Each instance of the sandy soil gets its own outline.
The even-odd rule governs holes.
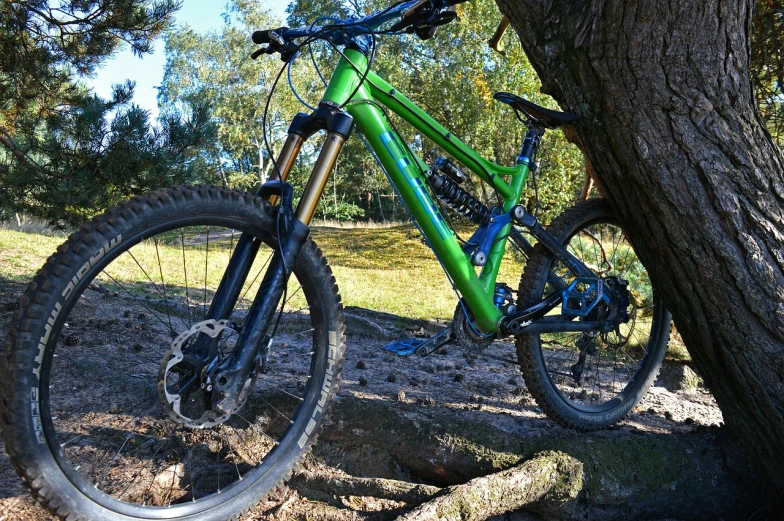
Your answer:
[[[497,341],[480,354],[468,353],[452,344],[423,359],[414,355],[402,357],[384,350],[384,346],[393,339],[432,334],[445,324],[415,321],[350,307],[347,311],[348,342],[341,395],[371,398],[378,397],[395,397],[399,401],[458,411],[470,410],[493,414],[506,419],[513,418],[518,432],[541,437],[544,416],[527,391],[515,361],[515,346],[507,341]],[[665,361],[663,375],[642,402],[621,425],[621,429],[661,433],[687,433],[722,421],[721,414],[710,394],[700,386],[690,389],[681,389],[683,363],[676,360]],[[369,498],[328,498],[304,497],[285,489],[250,513],[247,519],[360,519],[389,516],[405,505],[396,502]],[[4,450],[0,450],[0,521],[21,520],[43,520],[54,519],[32,500],[11,468]],[[23,285],[5,282],[0,290],[0,323],[2,336]],[[280,367],[294,366],[295,362],[284,358]],[[510,519],[526,519],[523,513]]]

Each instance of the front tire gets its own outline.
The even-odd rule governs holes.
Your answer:
[[[190,428],[167,414],[157,390],[160,365],[174,338],[203,319],[241,232],[250,233],[262,245],[219,344],[219,356],[228,356],[270,257],[276,246],[275,209],[260,198],[234,191],[208,187],[166,189],[135,198],[92,220],[69,238],[47,262],[27,288],[4,346],[1,420],[6,448],[17,472],[39,502],[62,519],[107,520],[155,519],[216,520],[234,519],[257,504],[287,477],[313,444],[326,409],[337,391],[345,346],[344,317],[335,280],[318,247],[309,239],[297,258],[277,334],[243,408],[221,423],[205,428]],[[208,403],[196,390],[193,403]]]
[[[622,420],[643,397],[656,378],[665,353],[671,327],[671,315],[652,288],[647,272],[640,262],[607,201],[602,199],[593,199],[576,204],[553,221],[547,231],[601,278],[618,277],[628,281],[631,300],[631,321],[621,324],[617,332],[597,335],[593,349],[585,349],[585,360],[580,371],[575,371],[581,358],[577,340],[584,340],[584,333],[519,334],[516,338],[517,352],[527,387],[539,405],[549,417],[567,427],[584,430],[605,428]],[[568,286],[575,276],[541,244],[536,244],[521,279],[518,298],[520,309],[534,305],[556,290],[547,280],[549,276],[557,276]],[[550,314],[561,314],[559,307]]]

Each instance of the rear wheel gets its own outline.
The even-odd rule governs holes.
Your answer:
[[[549,416],[565,426],[586,430],[607,427],[621,420],[643,397],[657,376],[669,338],[671,317],[661,300],[654,292],[649,277],[606,200],[594,199],[579,204],[564,212],[547,230],[599,277],[612,284],[614,276],[628,282],[629,300],[629,320],[610,333],[553,333],[516,336],[517,351],[527,386],[539,405]],[[520,308],[531,306],[556,290],[549,277],[556,277],[562,281],[561,287],[566,287],[574,281],[575,275],[548,250],[540,244],[533,249],[520,284],[519,297]],[[551,315],[561,314],[560,306]]]
[[[320,422],[337,389],[345,343],[342,307],[332,272],[314,242],[308,241],[297,258],[275,339],[263,355],[243,394],[244,405],[228,418],[209,414],[209,388],[202,384],[204,346],[213,346],[219,363],[235,349],[234,343],[276,245],[274,209],[261,199],[229,190],[199,187],[164,190],[134,199],[88,223],[59,248],[29,286],[5,346],[7,380],[3,384],[3,436],[15,468],[36,497],[62,519],[230,519],[251,508],[285,478],[314,442]],[[218,322],[204,319],[241,233],[251,234],[261,246],[230,318]]]

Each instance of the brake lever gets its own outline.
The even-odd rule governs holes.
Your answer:
[[[251,59],[255,60],[260,56],[264,54],[271,54],[275,51],[270,47],[262,47],[253,52],[250,56]]]

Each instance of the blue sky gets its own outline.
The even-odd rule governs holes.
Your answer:
[[[165,65],[164,45],[162,40],[158,40],[155,45],[155,52],[140,59],[133,55],[129,49],[125,48],[103,66],[92,79],[85,79],[91,85],[97,94],[105,98],[111,96],[111,85],[122,82],[126,79],[133,79],[136,83],[134,102],[151,113],[154,120],[158,114],[156,97],[157,93],[156,88],[161,82]],[[202,33],[220,27],[223,21],[221,15],[224,4],[222,0],[183,0],[183,7],[175,14],[176,24],[181,25],[188,24],[197,31]],[[285,7],[290,3],[286,0],[258,0],[261,5],[268,8],[272,13],[282,19],[285,19]]]

